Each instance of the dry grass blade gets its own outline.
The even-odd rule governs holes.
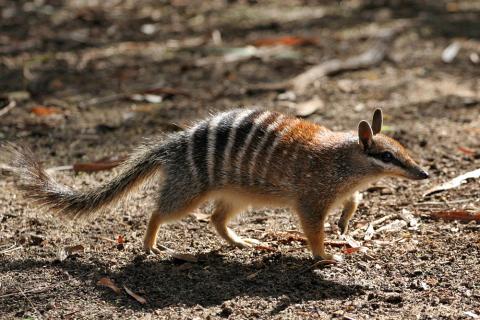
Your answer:
[[[142,304],[146,304],[146,299],[139,295],[135,293],[127,287],[125,286],[123,286],[123,287],[127,293],[129,295],[135,299],[137,301]]]
[[[120,294],[121,292],[120,288],[114,284],[112,280],[106,277],[102,277],[97,283],[97,285],[100,285],[105,286],[109,288],[117,294]]]
[[[182,261],[191,262],[195,263],[198,262],[198,258],[191,254],[179,253],[175,251],[174,250],[162,245],[158,245],[158,248],[165,251],[172,257],[175,259],[182,260]]]
[[[463,183],[468,179],[475,179],[480,177],[480,169],[476,169],[476,170],[471,171],[456,177],[453,179],[447,182],[440,185],[434,187],[430,189],[423,194],[423,197],[431,195],[440,192],[455,188],[459,186]]]

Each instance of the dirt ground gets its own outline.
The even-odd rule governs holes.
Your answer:
[[[363,192],[364,199],[350,225],[350,232],[363,248],[358,251],[331,245],[328,250],[344,256],[344,262],[326,266],[311,258],[308,249],[295,230],[299,230],[295,217],[286,209],[266,209],[247,213],[231,224],[240,235],[262,240],[271,248],[237,249],[225,245],[199,213],[162,229],[158,241],[178,252],[193,254],[199,262],[187,262],[167,255],[145,256],[140,248],[156,186],[135,194],[129,202],[85,223],[63,221],[30,205],[15,189],[12,176],[5,174],[0,179],[0,318],[41,319],[146,318],[170,319],[480,319],[480,223],[431,219],[432,213],[450,211],[480,213],[479,180],[471,180],[457,188],[423,198],[424,191],[461,174],[480,167],[480,63],[475,59],[480,53],[480,1],[321,1],[144,1],[12,1],[0,0],[0,141],[21,142],[31,147],[47,168],[125,155],[144,138],[180,128],[214,111],[253,105],[294,114],[299,103],[318,97],[324,104],[306,118],[336,130],[354,130],[359,120],[370,119],[374,107],[382,107],[385,115],[385,132],[406,145],[432,176],[428,181],[383,180]],[[326,60],[356,56],[374,45],[377,32],[401,24],[405,26],[388,49],[388,56],[381,63],[362,70],[343,72],[318,80],[304,92],[270,90],[251,91],[253,85],[284,81]],[[118,169],[91,173],[56,170],[55,178],[77,188],[89,188],[109,179]],[[403,221],[399,214],[411,212],[419,224],[384,230],[384,226]],[[442,62],[442,51],[455,41],[461,49],[451,63]],[[329,217],[328,240],[339,240],[336,211]],[[104,276],[121,288],[119,295],[97,283]],[[383,217],[387,219],[374,227],[373,239],[365,240],[366,225]],[[143,305],[124,291],[124,285],[147,300]],[[287,45],[276,47],[267,45],[275,39]],[[78,250],[65,254],[65,249],[76,245]],[[2,114],[12,100],[17,105]],[[305,43],[291,44],[285,36]],[[207,206],[198,212],[209,213]]]

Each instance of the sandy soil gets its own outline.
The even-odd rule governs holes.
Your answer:
[[[230,248],[218,238],[205,220],[192,216],[163,228],[158,241],[176,251],[195,255],[199,262],[186,262],[167,255],[145,256],[140,248],[156,186],[135,194],[129,202],[85,223],[63,221],[30,205],[15,189],[13,178],[6,173],[0,180],[0,318],[124,319],[141,318],[195,319],[474,319],[480,317],[480,223],[434,220],[431,213],[458,210],[474,214],[480,212],[479,180],[472,180],[461,187],[427,197],[421,196],[427,189],[480,166],[480,64],[472,62],[480,52],[480,1],[325,1],[320,5],[313,1],[264,1],[203,2],[175,1],[164,5],[155,1],[93,1],[87,6],[81,1],[0,1],[0,111],[6,106],[6,97],[16,101],[16,107],[0,116],[0,141],[20,142],[30,146],[48,168],[128,154],[143,138],[178,129],[213,111],[252,105],[294,114],[297,104],[316,96],[325,103],[306,119],[336,130],[353,130],[360,119],[369,119],[374,107],[383,107],[387,133],[405,144],[433,176],[427,181],[383,180],[364,192],[364,201],[351,223],[350,231],[365,249],[351,254],[345,247],[329,247],[330,251],[343,254],[344,262],[327,266],[315,262],[295,230],[299,230],[295,217],[286,209],[250,211],[232,224],[241,235],[259,239],[274,249],[245,250]],[[322,79],[302,93],[248,90],[252,85],[286,80],[325,60],[355,56],[372,46],[379,30],[403,24],[407,25],[390,47],[386,61],[364,70],[346,72]],[[119,171],[74,174],[71,170],[57,171],[54,176],[66,184],[85,189],[107,180]],[[256,41],[291,35],[311,40],[301,46],[259,47],[255,57],[241,58]],[[412,213],[419,224],[415,227],[404,226],[390,232],[379,229],[393,222],[405,211]],[[460,51],[451,63],[441,62],[442,51],[455,40],[460,44]],[[131,94],[143,94],[151,88],[174,88],[154,93],[159,103],[152,100],[132,101]],[[366,225],[386,216],[371,240],[364,240]],[[329,218],[329,240],[339,240],[336,211]],[[96,283],[105,276],[122,288],[120,295]],[[124,292],[123,285],[148,300],[142,305]],[[32,111],[42,105],[54,113],[43,117]],[[61,250],[80,245],[84,248],[65,256]],[[209,213],[207,205],[199,213]],[[120,235],[125,243],[117,243]]]

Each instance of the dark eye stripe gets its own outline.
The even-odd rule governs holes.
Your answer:
[[[406,168],[406,167],[403,162],[402,162],[398,159],[392,154],[392,157],[389,163],[391,163],[394,165],[398,166],[402,168]],[[382,153],[368,153],[367,155],[374,158],[379,160],[383,162],[384,162],[382,159]]]

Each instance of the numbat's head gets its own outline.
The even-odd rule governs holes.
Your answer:
[[[359,161],[365,169],[383,175],[404,177],[409,179],[418,180],[425,179],[429,177],[428,173],[413,160],[406,149],[396,141],[380,133],[382,126],[383,118],[381,109],[377,109],[374,113],[371,127],[367,121],[363,120],[359,123],[358,128],[359,143],[363,153]]]

